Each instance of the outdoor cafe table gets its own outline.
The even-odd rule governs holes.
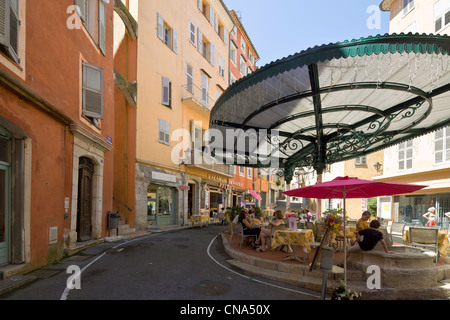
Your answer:
[[[207,226],[210,220],[210,219],[209,215],[191,215],[190,220],[194,222],[200,223],[201,228],[202,227],[204,222]]]
[[[441,256],[446,257],[447,257],[448,253],[450,249],[450,243],[447,236],[447,231],[443,230],[439,230],[438,233],[438,249]],[[403,239],[406,245],[409,245],[409,230],[405,230],[403,237]]]
[[[282,260],[295,260],[300,262],[304,262],[300,258],[296,256],[295,251],[295,246],[301,246],[310,253],[311,249],[310,242],[314,242],[314,237],[313,230],[309,229],[300,229],[296,231],[291,231],[287,229],[285,230],[276,230],[273,235],[272,242],[272,251],[279,246],[284,245],[288,245],[292,246],[293,251],[293,255],[285,258]]]

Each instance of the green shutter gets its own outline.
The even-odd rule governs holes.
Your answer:
[[[99,0],[99,44],[98,44],[103,54],[105,54],[106,46],[106,6],[104,2],[104,0]]]

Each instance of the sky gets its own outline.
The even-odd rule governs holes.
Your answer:
[[[371,35],[384,34],[389,32],[389,12],[380,12],[378,7],[382,0],[223,0],[229,10],[233,10],[240,13],[244,27],[260,57],[256,65],[262,67],[271,62],[288,56],[314,46],[361,38]]]

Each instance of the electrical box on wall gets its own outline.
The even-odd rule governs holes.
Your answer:
[[[58,227],[50,227],[49,232],[49,244],[56,244],[58,241]]]

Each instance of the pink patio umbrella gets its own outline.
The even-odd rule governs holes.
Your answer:
[[[250,189],[249,192],[254,198],[260,201],[262,200],[262,197],[255,191]]]
[[[364,180],[353,177],[345,177],[338,177],[331,181],[308,186],[283,192],[285,195],[292,197],[298,197],[324,199],[333,199],[342,198],[344,203],[343,207],[344,211],[344,239],[346,239],[346,223],[345,219],[346,215],[346,198],[366,198],[389,195],[402,194],[413,192],[427,187],[423,185],[408,184],[379,181]],[[344,240],[344,283],[346,283],[346,276],[347,266],[345,257],[346,255],[346,243]]]

